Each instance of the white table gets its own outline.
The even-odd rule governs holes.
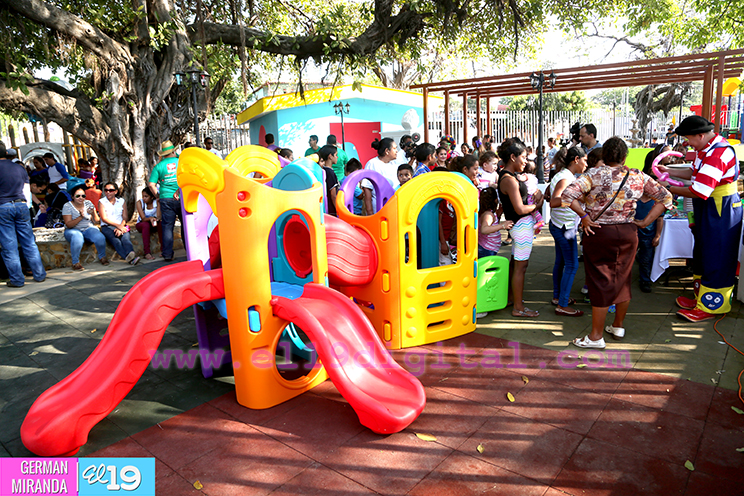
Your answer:
[[[681,218],[677,219],[672,218],[668,219],[664,219],[664,225],[661,234],[659,244],[656,248],[652,265],[651,274],[651,280],[656,281],[664,272],[669,266],[669,260],[677,258],[692,258],[694,242],[694,239],[687,218]]]

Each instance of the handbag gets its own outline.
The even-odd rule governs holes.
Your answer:
[[[608,203],[596,217],[591,220],[595,221],[601,217],[609,207],[613,204],[626,182],[628,178],[630,172],[630,168],[629,168],[620,185],[617,191],[610,202]]]

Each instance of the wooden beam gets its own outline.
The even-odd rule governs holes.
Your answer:
[[[467,114],[468,94],[466,93],[462,95],[463,99],[463,142],[468,144],[468,133],[467,118]]]
[[[664,78],[656,78],[650,77],[642,79],[625,80],[621,78],[599,82],[590,82],[582,84],[572,84],[570,90],[563,86],[556,85],[556,88],[544,92],[564,92],[578,90],[598,89],[619,87],[636,86],[642,86],[650,84],[657,84],[679,82],[688,82],[701,80],[699,76],[691,77],[677,77],[669,76]],[[494,89],[480,93],[482,97],[493,97],[537,94],[530,86],[529,90],[524,86],[509,86],[498,89]],[[724,73],[724,78],[733,77],[737,77],[740,73],[739,69]]]
[[[429,143],[429,123],[428,100],[428,89],[424,87],[423,92],[423,98],[424,130],[424,134],[423,138],[425,143]]]
[[[476,107],[476,136],[482,136],[481,115],[481,99],[480,95],[476,95],[475,99]]]
[[[714,126],[714,130],[716,133],[720,133],[722,125],[722,107],[723,99],[722,95],[724,82],[724,69],[725,59],[722,55],[718,60],[718,79],[716,93],[716,106]]]
[[[689,62],[702,61],[707,64],[721,56],[728,57],[740,56],[744,55],[744,49],[738,49],[719,52],[714,52],[699,54],[690,54],[681,56],[624,62],[594,66],[587,66],[575,68],[559,69],[552,70],[556,75],[576,73],[581,74],[606,70],[606,69],[623,68],[629,69],[634,68],[638,68],[651,67],[660,65],[671,64],[678,66],[677,62],[684,63]],[[431,91],[442,91],[449,88],[446,86],[452,86],[495,81],[506,78],[517,77],[529,78],[530,72],[509,75],[495,76],[458,80],[454,80],[416,85],[412,85],[410,89],[421,89],[426,87]]]
[[[701,114],[704,118],[709,119],[711,115],[712,105],[713,82],[714,76],[713,72],[714,68],[711,63],[706,70],[703,87],[702,106]]]
[[[444,135],[450,135],[450,95],[449,91],[445,91],[444,100]]]
[[[491,98],[487,96],[486,101],[486,115],[487,123],[486,128],[487,134],[492,135],[492,129],[491,108]]]

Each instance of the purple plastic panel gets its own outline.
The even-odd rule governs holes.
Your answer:
[[[208,241],[208,224],[212,214],[211,208],[207,200],[200,194],[196,212],[192,213],[186,212],[182,204],[182,216],[184,223],[185,244],[188,260],[200,260],[204,265],[205,270],[211,270]],[[224,322],[220,321],[218,312],[213,309],[205,311],[198,304],[193,306],[199,349],[207,350],[213,352],[218,349],[229,349],[229,336],[223,336],[219,334],[224,327]],[[200,360],[203,376],[208,379],[214,375],[213,367]],[[228,351],[223,358],[223,364],[231,360],[231,355]]]
[[[376,196],[376,211],[379,211],[395,193],[394,189],[386,178],[376,171],[368,170],[358,170],[349,175],[341,188],[344,193],[345,205],[348,210],[353,213],[353,207],[354,191],[357,184],[364,179],[368,179],[372,183]]]
[[[185,211],[182,203],[182,211],[184,222],[185,244],[188,260],[200,260],[204,265],[206,270],[210,270],[209,260],[208,233],[208,224],[213,212],[208,202],[203,196],[199,195],[197,209],[193,214]]]

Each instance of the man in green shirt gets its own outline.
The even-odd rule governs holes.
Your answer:
[[[162,228],[162,256],[167,261],[172,261],[174,256],[173,243],[173,234],[176,217],[183,223],[181,216],[181,208],[177,175],[178,158],[175,152],[175,147],[171,141],[166,141],[161,144],[161,149],[157,154],[162,158],[153,169],[149,181],[149,187],[160,204]]]
[[[309,148],[305,151],[304,156],[306,157],[313,154],[317,154],[320,148],[318,144],[319,139],[317,135],[311,135],[309,138],[309,142],[310,148]]]
[[[333,170],[337,177],[339,181],[342,181],[345,176],[345,166],[349,159],[348,154],[338,145],[336,136],[332,134],[327,137],[327,144],[331,145],[336,147],[338,151],[338,158],[337,163],[333,165]]]

